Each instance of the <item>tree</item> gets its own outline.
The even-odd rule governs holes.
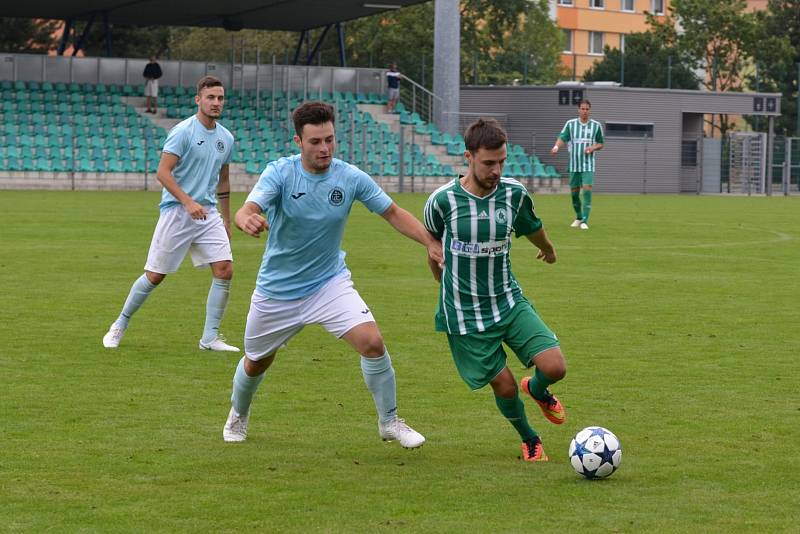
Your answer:
[[[624,57],[619,49],[606,47],[603,59],[590,67],[583,75],[584,81],[613,81],[622,82],[622,63],[624,59],[624,86],[635,87],[686,89],[698,89],[699,82],[692,69],[680,61],[680,54],[675,50],[667,47],[652,32],[631,33],[626,36]]]
[[[797,123],[797,94],[799,89],[798,68],[800,61],[800,0],[770,0],[767,9],[757,13],[760,35],[759,40],[762,44],[756,51],[754,60],[757,67],[748,77],[749,88],[765,91],[782,93],[781,106],[781,116],[776,119],[775,130],[779,134],[800,136]],[[763,129],[766,125],[766,121],[748,117],[748,122],[757,129]]]
[[[49,50],[55,47],[57,42],[55,36],[61,21],[11,18],[0,18],[0,51],[8,53],[22,53],[45,54]]]
[[[701,82],[708,89],[714,91],[740,91],[744,88],[746,70],[758,47],[763,45],[757,41],[760,36],[756,14],[746,11],[746,0],[673,0],[665,17],[661,20],[648,12],[647,20],[657,38],[668,47],[677,51],[682,62],[704,72]],[[723,137],[731,126],[727,116],[722,114],[719,126],[711,118],[712,134],[716,127]]]
[[[461,41],[461,61],[462,77],[467,83],[488,84],[510,84],[525,78],[526,70],[529,83],[554,83],[567,73],[559,61],[564,37],[561,31],[550,19],[547,0],[468,0],[461,3],[462,30]]]

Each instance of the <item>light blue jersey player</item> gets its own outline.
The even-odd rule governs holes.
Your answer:
[[[356,167],[335,158],[334,108],[321,102],[307,102],[295,110],[293,117],[296,133],[294,140],[302,153],[269,164],[235,219],[237,227],[256,238],[265,230],[269,230],[268,242],[252,298],[245,331],[245,353],[236,370],[233,381],[232,405],[223,432],[224,441],[242,441],[246,438],[252,397],[279,349],[308,324],[319,324],[338,338],[344,339],[360,354],[363,377],[373,397],[378,415],[379,434],[383,440],[398,440],[403,447],[414,448],[422,445],[426,439],[397,416],[395,374],[390,357],[371,311],[355,289],[341,249],[342,234],[353,203],[357,201],[384,218],[400,233],[426,246],[430,261],[442,262],[441,246],[415,217],[395,204],[370,177]]]
[[[219,327],[227,304],[233,272],[230,241],[229,168],[234,141],[232,134],[218,122],[224,103],[224,88],[217,78],[206,76],[198,82],[195,100],[198,106],[197,114],[181,122],[171,130],[165,142],[157,176],[164,188],[160,205],[160,215],[151,243],[143,275],[134,282],[120,314],[103,338],[103,345],[108,348],[118,347],[132,316],[167,275],[177,271],[186,255],[190,252],[195,267],[210,266],[213,278],[207,301],[205,326],[199,345],[200,349],[206,350],[239,352],[238,348],[228,345],[219,334]],[[221,213],[217,208],[218,199]]]

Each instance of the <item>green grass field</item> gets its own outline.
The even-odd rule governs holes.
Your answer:
[[[569,412],[562,428],[546,422],[533,403],[526,403],[530,420],[541,433],[550,463],[530,465],[520,461],[517,435],[496,411],[490,390],[471,393],[456,374],[444,336],[432,330],[437,288],[425,266],[423,249],[359,206],[354,209],[343,246],[358,289],[375,313],[397,370],[400,413],[429,439],[421,450],[409,451],[379,440],[371,397],[363,384],[356,354],[318,327],[307,328],[279,355],[254,401],[248,440],[242,444],[223,444],[221,430],[228,411],[231,379],[238,356],[198,351],[210,273],[186,265],[163,283],[134,318],[119,350],[104,350],[100,341],[142,268],[157,215],[156,193],[1,192],[0,288],[0,531],[41,531],[500,532],[798,532],[800,394],[798,356],[800,324],[800,198],[595,195],[591,231],[570,229],[571,207],[566,196],[536,197],[537,208],[560,256],[554,266],[535,261],[535,250],[524,240],[515,241],[512,257],[517,279],[559,338],[568,361],[568,377],[553,388]],[[588,425],[604,425],[617,434],[625,450],[621,469],[607,480],[590,482],[575,475],[566,456],[574,432]],[[235,281],[222,331],[239,345],[264,241],[234,233]],[[394,195],[397,202],[419,217],[426,195]],[[515,359],[509,363],[518,380],[524,373]],[[232,206],[239,208],[245,196],[235,195]]]

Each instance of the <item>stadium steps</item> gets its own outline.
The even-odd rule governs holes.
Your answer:
[[[123,97],[122,101],[136,110],[137,114],[146,119],[155,125],[162,128],[167,132],[168,132],[183,119],[168,118],[166,115],[166,108],[160,107],[155,115],[145,112],[146,106],[145,101],[146,103],[145,97]]]
[[[437,145],[433,145],[430,134],[424,134],[414,133],[414,142],[422,148],[425,155],[434,155],[439,162],[445,165],[450,165],[458,173],[463,175],[466,171],[466,165],[464,164],[463,157],[450,155],[448,154],[445,146]],[[397,114],[386,113],[384,105],[378,104],[358,104],[358,109],[363,112],[369,112],[377,122],[386,124],[392,132],[399,133],[400,129],[400,116]],[[410,142],[410,137],[411,127],[406,127],[407,140]],[[448,181],[451,177],[445,177],[442,183]]]

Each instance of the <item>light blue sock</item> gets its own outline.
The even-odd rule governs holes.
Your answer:
[[[211,343],[217,337],[221,321],[226,308],[229,296],[231,281],[222,279],[213,278],[211,286],[208,294],[205,325],[201,342],[205,344]]]
[[[243,415],[249,412],[253,397],[258,387],[265,377],[265,372],[260,375],[253,377],[246,374],[244,367],[245,357],[242,357],[236,369],[233,380],[233,384],[231,400],[232,405],[237,414]]]
[[[134,282],[120,314],[115,323],[122,328],[127,328],[129,321],[132,316],[141,306],[150,294],[157,286],[151,283],[144,273]]]
[[[380,423],[386,423],[391,421],[396,417],[397,409],[395,373],[387,350],[382,356],[375,358],[368,358],[361,355],[361,367],[364,380],[374,399]]]

